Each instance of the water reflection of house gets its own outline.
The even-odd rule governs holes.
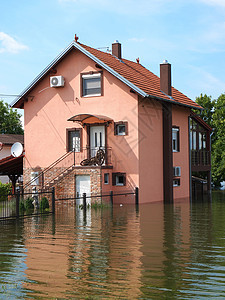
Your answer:
[[[95,295],[110,296],[121,296],[127,299],[137,298],[140,294],[141,258],[139,235],[139,220],[133,206],[129,206],[121,213],[114,210],[114,215],[111,210],[97,210],[92,211],[93,216],[91,221],[84,218],[84,214],[81,210],[77,211],[74,217],[74,209],[70,207],[65,215],[65,206],[63,210],[57,209],[56,216],[56,222],[50,218],[44,220],[33,219],[33,224],[30,220],[29,226],[25,226],[24,239],[25,246],[27,250],[26,264],[27,268],[25,272],[27,279],[24,284],[24,288],[30,290],[29,296],[57,298],[69,297],[79,299]]]
[[[29,181],[36,176],[36,182],[42,189],[56,186],[57,198],[67,193],[71,196],[84,193],[100,194],[111,190],[115,192],[140,188],[140,202],[164,201],[169,202],[176,198],[189,197],[191,172],[189,150],[189,121],[192,109],[201,109],[199,105],[171,86],[171,65],[166,61],[160,65],[160,78],[142,66],[139,61],[135,62],[122,58],[121,51],[121,43],[115,42],[112,46],[112,54],[91,48],[78,42],[76,37],[73,42],[54,59],[22,93],[13,103],[13,107],[23,108],[25,116],[25,142],[26,154],[24,162],[24,177],[25,187],[29,187]]]

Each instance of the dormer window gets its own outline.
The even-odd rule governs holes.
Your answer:
[[[94,73],[82,74],[82,96],[84,97],[101,96],[102,94],[102,74],[98,72],[99,73]]]

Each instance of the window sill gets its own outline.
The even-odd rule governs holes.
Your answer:
[[[102,96],[102,94],[93,94],[89,95],[83,95],[82,98],[96,97]]]

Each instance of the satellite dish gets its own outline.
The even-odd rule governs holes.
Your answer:
[[[11,148],[11,155],[15,157],[19,157],[22,153],[23,151],[23,147],[21,143],[19,142],[17,142],[13,144]]]

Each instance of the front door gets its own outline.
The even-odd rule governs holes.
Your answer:
[[[90,141],[91,157],[95,156],[98,149],[100,148],[104,150],[105,148],[105,126],[91,126],[90,129]]]
[[[78,205],[83,204],[83,198],[82,200],[83,193],[86,193],[87,198],[87,202],[86,203],[90,205],[91,203],[90,194],[91,196],[90,183],[90,175],[76,175],[76,197],[81,197],[81,198],[76,200],[76,204]]]

